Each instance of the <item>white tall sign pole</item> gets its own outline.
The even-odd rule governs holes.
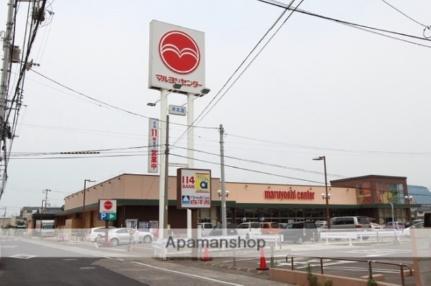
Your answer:
[[[193,168],[194,166],[193,156],[194,154],[193,150],[194,148],[194,128],[190,126],[193,124],[194,118],[194,102],[195,96],[191,94],[190,93],[187,97],[187,123],[188,127],[187,134],[187,150],[188,164],[188,168]],[[190,238],[192,237],[192,213],[191,209],[187,209],[187,237]]]
[[[167,124],[166,120],[167,116],[168,108],[168,101],[167,96],[169,92],[165,89],[161,89],[160,108],[160,117],[159,126],[160,138],[159,161],[160,165],[159,172],[160,170],[159,185],[159,239],[164,239],[164,225],[165,203],[165,177],[169,175],[166,174],[165,165],[165,154],[166,146],[165,146],[167,130],[166,128]]]

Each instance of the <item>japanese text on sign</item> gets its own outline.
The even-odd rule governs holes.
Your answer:
[[[159,138],[159,123],[158,119],[150,118],[149,119],[149,136],[148,134],[149,139],[148,144],[149,148],[148,169],[148,173],[157,173],[158,171],[158,160]]]

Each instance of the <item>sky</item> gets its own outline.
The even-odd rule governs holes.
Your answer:
[[[311,159],[325,154],[331,179],[372,174],[406,176],[409,184],[431,186],[429,162],[431,158],[431,138],[428,128],[430,120],[429,71],[431,64],[430,49],[397,41],[320,19],[295,13],[230,90],[198,125],[209,127],[225,126],[225,154],[245,159],[322,172],[322,163]],[[280,14],[282,9],[253,0],[220,1],[174,0],[95,1],[81,0],[71,1],[53,0],[47,8],[56,14],[40,28],[31,56],[40,66],[34,68],[39,72],[81,92],[114,105],[151,117],[159,117],[159,105],[150,108],[146,103],[157,101],[160,92],[148,88],[149,22],[154,19],[204,31],[206,44],[206,83],[211,92],[195,101],[196,115],[204,108],[251,49]],[[24,106],[21,113],[12,152],[40,152],[71,151],[148,145],[148,120],[95,104],[50,82],[31,71],[27,73],[24,94]],[[0,203],[0,207],[7,207],[9,214],[17,213],[22,206],[40,206],[44,189],[51,189],[49,200],[51,206],[61,206],[66,195],[81,190],[85,178],[99,182],[123,173],[147,173],[147,156],[58,160],[10,159],[8,184]],[[300,8],[313,12],[354,22],[421,36],[423,27],[399,14],[379,0],[305,0]],[[324,176],[228,159],[227,164],[285,176],[280,177],[226,168],[226,181],[305,184],[286,176],[324,182]],[[431,2],[422,0],[391,0],[392,4],[426,25],[430,25]],[[219,133],[215,128],[196,128],[194,148],[213,153],[219,153]],[[210,161],[215,164],[195,162],[195,167],[211,168],[214,176],[219,177],[219,157],[195,152],[195,158]],[[17,20],[17,39],[23,39],[26,6],[21,3]],[[171,125],[171,140],[178,146],[186,146],[185,138],[178,139],[185,127]],[[4,29],[6,18],[6,0],[0,3],[0,30]],[[184,95],[170,94],[169,104],[182,104],[187,101]],[[170,158],[173,163],[185,163],[185,158]],[[185,123],[185,118],[173,117],[173,123]],[[175,154],[185,154],[184,150],[174,149]],[[170,174],[175,175],[175,167],[170,167]]]

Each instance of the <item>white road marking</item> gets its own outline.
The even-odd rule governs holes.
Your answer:
[[[198,278],[199,279],[206,280],[222,284],[237,286],[243,286],[242,284],[234,283],[229,282],[211,278],[198,275],[184,272],[177,271],[152,265],[134,261],[133,263],[144,266],[162,271],[169,272],[173,273],[190,277]]]
[[[93,270],[96,268],[92,266],[87,266],[85,267],[81,267],[78,269],[83,270]]]
[[[1,248],[6,249],[10,249],[19,247],[16,245],[2,245]]]
[[[28,259],[36,257],[35,255],[21,254],[17,254],[10,256],[11,258],[22,259]]]

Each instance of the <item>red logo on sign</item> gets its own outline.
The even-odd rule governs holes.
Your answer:
[[[104,207],[106,210],[110,210],[112,207],[113,206],[111,201],[105,201],[104,203]]]
[[[198,67],[200,60],[200,52],[198,46],[192,37],[185,33],[180,31],[170,31],[163,35],[160,41],[159,46],[159,53],[162,60],[165,65],[171,70],[177,73],[182,74],[188,74],[194,71]]]

